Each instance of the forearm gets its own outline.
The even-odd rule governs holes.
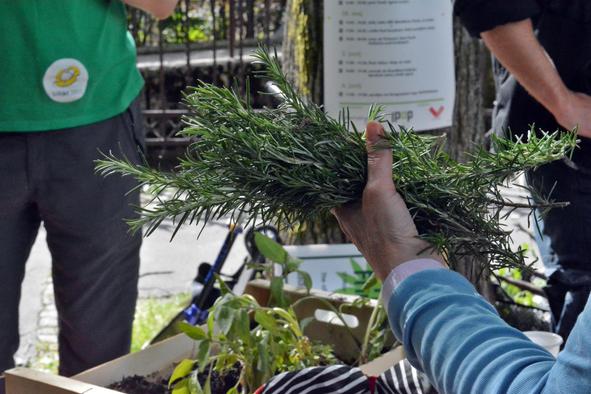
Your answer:
[[[510,327],[498,316],[493,307],[477,294],[472,285],[459,275],[447,270],[439,269],[419,272],[407,278],[396,289],[388,302],[388,314],[392,328],[397,338],[403,342],[408,359],[416,367],[426,373],[439,392],[459,394],[474,393],[535,393],[548,392],[548,377],[556,361],[549,353],[531,342],[520,332]],[[585,391],[570,390],[571,394]]]
[[[561,110],[561,106],[566,102],[570,92],[566,87],[548,55],[535,37],[531,21],[528,19],[502,25],[481,33],[481,37],[487,46],[496,57],[528,92],[532,96],[550,112],[556,116]]]
[[[164,19],[170,16],[174,10],[178,1],[179,0],[122,0],[127,4],[131,6],[142,10],[147,12],[151,14],[158,19]]]

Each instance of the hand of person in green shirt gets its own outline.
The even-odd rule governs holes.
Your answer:
[[[174,10],[179,0],[122,0],[127,4],[133,7],[140,9],[149,13],[158,19],[165,19],[169,17]]]

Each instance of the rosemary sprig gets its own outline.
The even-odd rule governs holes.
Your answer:
[[[283,102],[278,108],[256,111],[232,90],[202,83],[190,90],[184,100],[193,113],[183,119],[187,125],[181,133],[194,139],[176,172],[167,174],[111,156],[98,162],[97,169],[101,174],[119,173],[136,177],[142,185],[147,185],[155,200],[142,209],[142,218],[130,222],[133,229],[146,225],[148,235],[166,218],[172,218],[178,227],[185,223],[204,222],[240,212],[248,222],[259,220],[290,224],[309,222],[327,215],[331,208],[357,200],[362,194],[366,179],[367,157],[363,133],[357,130],[345,111],[336,120],[326,115],[320,107],[301,98],[287,80],[276,57],[259,48],[255,56],[265,67],[260,76],[269,79],[279,88]],[[443,138],[416,134],[412,130],[396,129],[388,123],[390,131],[383,142],[394,150],[393,179],[413,214],[421,235],[447,256],[451,265],[467,256],[490,268],[524,266],[523,251],[513,252],[510,247],[510,232],[500,224],[503,208],[546,208],[556,205],[548,202],[538,206],[532,203],[516,204],[503,197],[499,189],[515,174],[564,157],[577,145],[575,133],[530,134],[528,141],[516,141],[494,138],[495,153],[478,148],[466,163],[456,162],[445,151]],[[380,119],[380,108],[372,108],[370,118]],[[160,198],[164,190],[173,190],[171,197]]]

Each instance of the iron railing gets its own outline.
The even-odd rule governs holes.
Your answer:
[[[280,46],[282,31],[282,17],[287,0],[181,0],[174,13],[169,19],[159,22],[143,12],[129,8],[129,28],[138,48],[138,67],[147,82],[141,99],[146,129],[146,141],[150,162],[167,162],[174,159],[190,142],[176,135],[182,126],[182,116],[188,112],[182,105],[182,93],[185,88],[196,84],[198,80],[214,83],[221,86],[232,86],[244,95],[249,85],[254,108],[269,104],[267,96],[256,94],[265,88],[255,78],[247,86],[246,82],[258,65],[252,64],[251,52],[262,42],[268,46]]]

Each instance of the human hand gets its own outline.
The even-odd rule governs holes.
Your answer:
[[[140,9],[149,13],[157,19],[162,20],[167,18],[171,16],[177,6],[178,0],[122,0],[127,4],[133,7]]]
[[[383,137],[384,130],[380,124],[375,122],[369,122],[366,129],[366,143],[368,154],[368,171],[367,182],[360,202],[348,204],[333,210],[342,230],[357,247],[364,256],[380,280],[384,280],[393,268],[407,261],[421,257],[430,257],[442,262],[443,258],[435,252],[430,244],[419,238],[416,227],[404,201],[396,189],[392,177],[392,166],[393,162],[391,149],[376,149],[377,145]]]
[[[555,111],[551,111],[559,124],[568,130],[573,130],[576,126],[577,130],[577,134],[582,137],[591,138],[591,96],[583,93],[574,92],[569,90],[566,94],[563,100],[561,100]]]

